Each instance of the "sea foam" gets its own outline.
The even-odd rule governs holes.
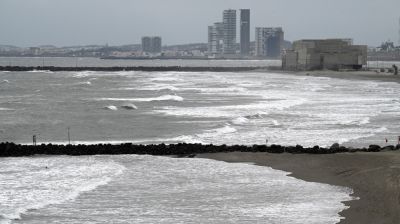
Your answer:
[[[101,185],[107,184],[112,178],[121,174],[126,168],[111,161],[106,162],[98,160],[94,157],[75,157],[75,158],[63,156],[64,157],[10,158],[4,159],[0,161],[0,165],[2,168],[0,175],[0,218],[0,222],[7,223],[15,219],[21,219],[20,215],[32,209],[39,209],[51,204],[58,204],[69,200],[73,200],[83,192],[92,190]]]
[[[143,102],[162,101],[181,101],[185,100],[181,97],[177,95],[163,95],[163,96],[147,98],[101,98],[97,100],[104,101],[126,101]]]

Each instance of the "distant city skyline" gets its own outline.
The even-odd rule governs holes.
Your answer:
[[[398,30],[400,1],[396,0],[387,0],[383,3],[372,0],[355,0],[350,2],[345,0],[301,0],[297,1],[283,0],[254,0],[250,1],[232,0],[222,1],[168,0],[168,4],[162,0],[117,0],[113,1],[103,0],[87,0],[83,1],[75,0],[0,0],[0,44],[26,47],[44,45],[66,46],[96,44],[122,45],[127,44],[140,44],[142,36],[161,36],[165,45],[196,43],[207,43],[207,26],[215,21],[219,21],[223,10],[231,8],[236,9],[247,8],[251,10],[251,30],[258,26],[271,27],[283,27],[285,31],[285,39],[292,41],[301,39],[320,38],[353,38],[356,44],[367,44],[371,46],[377,46],[385,41],[390,40],[396,43],[399,38]],[[250,32],[250,40],[254,40],[254,32]]]

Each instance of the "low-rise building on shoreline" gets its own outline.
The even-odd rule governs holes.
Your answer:
[[[319,70],[326,69],[330,70],[353,69],[360,69],[367,64],[367,45],[353,45],[351,39],[322,39],[320,40],[300,40],[293,43],[292,49],[285,52],[282,58],[282,66],[284,70]]]

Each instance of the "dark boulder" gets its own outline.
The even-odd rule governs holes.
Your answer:
[[[368,151],[373,152],[379,152],[381,149],[382,148],[378,145],[370,145],[368,149]]]
[[[389,145],[384,147],[383,146],[382,150],[389,151],[395,150],[395,146],[391,145]]]
[[[332,150],[338,150],[340,147],[341,146],[337,143],[333,143],[335,144],[331,144],[333,145],[329,148]]]

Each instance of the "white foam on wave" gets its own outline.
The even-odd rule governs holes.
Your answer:
[[[108,110],[117,111],[118,109],[116,106],[112,105],[104,107],[104,109]]]
[[[231,93],[241,94],[245,94],[247,90],[246,88],[240,87],[222,87],[218,88],[216,87],[214,88],[192,88],[195,90],[199,90],[201,93],[206,94],[216,94],[216,93],[220,94],[222,93],[227,94]]]
[[[233,118],[232,123],[236,125],[240,125],[245,124],[249,122],[249,119],[245,117],[239,117],[234,119]]]
[[[280,126],[281,124],[276,120],[272,120],[273,125],[276,126]]]
[[[0,175],[0,217],[3,217],[3,222],[10,222],[11,220],[20,219],[20,215],[31,209],[39,209],[52,204],[59,204],[69,200],[73,200],[79,196],[82,192],[90,191],[111,181],[113,177],[117,176],[123,173],[125,169],[123,166],[111,161],[106,162],[98,160],[94,157],[71,157],[40,157],[34,158],[30,157],[24,158],[9,158],[1,160],[0,164],[2,168]]]
[[[9,84],[10,83],[9,80],[4,79],[1,83],[0,81],[0,84]]]
[[[152,112],[156,113],[160,113],[171,116],[178,116],[199,117],[203,117],[212,118],[216,117],[227,118],[243,117],[249,114],[267,114],[273,111],[282,110],[302,104],[306,101],[302,99],[296,99],[294,100],[279,100],[263,102],[259,102],[252,104],[231,105],[223,106],[192,107],[175,107],[169,106],[158,108]]]
[[[8,108],[4,108],[0,107],[0,111],[11,111],[15,109]]]
[[[76,72],[72,73],[72,77],[76,78],[80,78],[93,77],[93,78],[100,77],[105,77],[118,76],[129,77],[134,75],[139,72],[133,71],[127,71],[109,72],[91,71],[83,71],[79,72]]]
[[[166,76],[164,77],[160,77],[150,78],[149,80],[153,82],[176,82],[183,81],[182,79],[175,77]]]
[[[89,81],[84,81],[86,82],[80,82],[76,84],[78,85],[89,86],[93,84]]]
[[[83,72],[79,72],[72,75],[73,77],[78,78],[85,78],[89,76],[91,76],[96,73],[92,72],[93,71],[81,71]]]
[[[165,90],[174,91],[179,91],[180,89],[174,86],[170,85],[159,84],[156,84],[152,85],[144,86],[132,87],[128,87],[120,88],[120,90],[136,90],[153,91],[161,91]]]
[[[49,70],[30,70],[32,71],[28,71],[26,72],[33,73],[46,73],[50,74],[55,73]]]
[[[164,95],[159,97],[143,98],[101,98],[96,100],[103,101],[126,101],[143,102],[162,101],[179,101],[179,102],[184,100],[183,98],[177,95]]]

